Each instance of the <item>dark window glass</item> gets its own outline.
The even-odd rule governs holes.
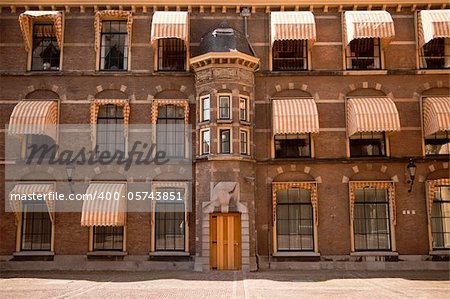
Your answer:
[[[100,70],[112,70],[114,71],[127,70],[128,66],[128,40],[127,21],[103,21],[102,26],[100,52]]]
[[[155,249],[158,251],[184,251],[185,247],[185,208],[184,201],[159,200],[156,205],[155,218],[155,230],[156,244]],[[176,199],[180,198],[184,198],[184,189],[180,188],[158,188],[157,192],[167,193],[173,192]]]
[[[184,158],[185,152],[185,116],[183,107],[178,107],[174,105],[165,105],[163,106],[159,106],[158,110],[157,127],[157,150],[166,152],[166,157],[173,158]]]
[[[313,208],[311,202],[311,195],[309,190],[296,188],[292,188],[288,189],[277,191],[277,247],[279,251],[314,251],[313,216]]]
[[[285,134],[281,135],[276,135],[274,140],[275,144],[275,158],[288,158],[307,157],[311,157],[310,148],[310,134]]]
[[[176,38],[166,38],[158,40],[158,71],[185,71],[186,53],[186,48],[185,43],[183,40]]]
[[[40,159],[42,155],[45,160],[55,157],[56,151],[55,141],[50,137],[46,135],[26,135],[26,159],[31,159],[35,160]],[[38,149],[42,147],[43,151]],[[33,150],[35,151],[33,154]]]
[[[32,65],[31,69],[34,71],[51,71],[60,69],[60,50],[59,46],[57,42],[56,33],[53,24],[34,24],[33,27],[33,44],[32,61]]]
[[[210,152],[210,132],[209,130],[205,130],[201,132],[202,145],[202,149],[201,154],[209,154]]]
[[[391,250],[390,231],[390,223],[389,206],[388,191],[385,189],[364,188],[355,190],[354,223],[354,231],[355,251],[382,250]]]
[[[423,46],[420,52],[420,58],[421,68],[426,69],[439,69],[450,68],[450,38],[435,38]]]
[[[123,226],[94,226],[94,251],[110,250],[115,251],[123,251]]]
[[[431,219],[432,239],[432,245],[433,249],[450,249],[450,186],[440,186],[436,188],[433,202]]]
[[[272,69],[275,71],[291,71],[308,70],[308,55],[307,40],[280,40],[274,42],[272,49],[273,53],[273,60]]]
[[[201,110],[202,108],[201,117],[201,121],[209,121],[210,119],[210,97],[208,96],[206,97],[202,97],[201,100]]]
[[[346,49],[346,61],[347,69],[354,70],[362,70],[381,69],[381,60],[380,39],[376,38],[362,38],[352,40],[349,45]]]
[[[247,131],[241,131],[240,134],[240,150],[241,154],[246,155],[248,155],[248,135]]]
[[[450,133],[448,132],[439,132],[435,134],[430,136],[426,136],[425,139],[425,147],[426,155],[449,155],[450,151]]]
[[[230,147],[231,141],[230,139],[231,135],[231,131],[228,129],[224,129],[226,130],[220,130],[220,153],[224,154],[228,154],[231,153],[231,149]]]
[[[246,98],[240,98],[239,110],[240,112],[240,120],[243,121],[248,121],[248,103]]]
[[[117,151],[125,152],[124,122],[123,109],[122,107],[114,105],[104,105],[99,108],[99,112],[97,122],[97,138],[96,140],[99,152],[108,151],[112,156]]]
[[[231,99],[230,96],[220,96],[219,99],[219,119],[225,119],[227,120],[231,118],[230,113],[231,115],[230,109],[231,111],[231,102],[230,104]]]
[[[21,250],[26,250],[47,251],[51,250],[51,245],[52,225],[46,204],[42,201],[24,202],[24,211],[22,215],[22,227]]]
[[[357,157],[378,156],[378,157],[382,156],[386,156],[385,141],[385,133],[379,133],[374,132],[370,133],[359,133],[355,134],[350,137],[350,153],[351,157]]]

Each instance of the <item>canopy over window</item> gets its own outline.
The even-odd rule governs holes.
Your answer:
[[[428,97],[423,100],[424,133],[424,135],[427,136],[434,134],[441,131],[450,131],[450,97]]]
[[[132,13],[128,11],[114,10],[103,10],[101,11],[97,11],[95,15],[94,27],[95,29],[95,50],[97,53],[100,48],[100,44],[102,27],[102,22],[105,20],[126,20],[127,22],[128,44],[129,48],[131,46],[132,28],[132,21],[133,23]]]
[[[318,111],[313,98],[306,98],[304,99],[293,99],[273,100],[273,134],[291,134],[314,133],[319,133],[319,128]]]
[[[62,33],[63,17],[63,13],[58,11],[26,11],[19,15],[19,21],[20,27],[24,41],[25,49],[28,53],[33,47],[33,24],[37,22],[49,22],[53,24],[55,31],[58,45],[62,49]]]
[[[418,13],[418,32],[419,46],[422,47],[427,43],[436,38],[450,38],[450,8],[445,10],[423,10]]]
[[[316,41],[316,29],[314,16],[312,12],[306,12],[295,11],[291,12],[271,12],[271,44],[278,40],[308,40],[312,42]]]
[[[344,13],[345,27],[345,45],[348,45],[353,39],[370,38],[381,38],[385,46],[395,35],[394,23],[391,15],[386,11],[347,11]]]
[[[158,39],[167,38],[179,38],[188,43],[189,39],[188,16],[188,12],[158,11],[153,14],[151,32],[151,44]]]

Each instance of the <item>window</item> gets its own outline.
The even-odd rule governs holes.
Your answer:
[[[231,97],[229,96],[219,96],[219,119],[223,120],[227,120],[231,119]]]
[[[248,145],[248,132],[244,130],[241,130],[240,133],[240,151],[242,155],[247,155],[249,154]]]
[[[45,202],[41,201],[28,201],[23,203],[24,205],[24,211],[22,214],[22,221],[21,244],[21,250],[38,251],[47,251],[51,250],[52,225],[47,206]]]
[[[202,155],[211,153],[210,152],[210,130],[208,129],[201,131],[201,153]]]
[[[220,153],[225,154],[230,154],[231,152],[231,130],[229,129],[221,129],[219,134],[220,136]]]
[[[308,69],[308,48],[306,40],[278,40],[274,42],[272,49],[272,54],[273,58],[272,69],[275,71],[299,71]]]
[[[275,135],[274,139],[275,145],[275,158],[288,158],[307,157],[311,157],[311,151],[310,142],[311,138],[310,134],[282,134],[278,135]]]
[[[103,21],[102,26],[100,52],[100,70],[111,70],[113,71],[128,70],[128,40],[127,21]]]
[[[53,24],[33,24],[33,46],[32,57],[31,70],[36,71],[54,71],[60,69],[60,49],[57,40],[56,35],[55,28]]]
[[[186,50],[185,43],[182,39],[176,38],[166,38],[158,40],[158,71],[185,71],[186,55]]]
[[[355,251],[381,250],[391,250],[390,231],[389,202],[387,189],[362,188],[355,190],[354,223],[354,231]]]
[[[124,231],[123,226],[93,226],[93,237],[94,251],[123,251],[123,237]]]
[[[98,152],[102,152],[107,151],[112,155],[117,151],[125,152],[124,122],[123,108],[115,105],[104,105],[99,108],[99,112],[97,122],[97,140],[96,138]]]
[[[431,223],[432,233],[432,245],[433,249],[450,249],[450,186],[440,186],[436,187],[435,196],[432,207]]]
[[[356,157],[379,156],[386,156],[385,139],[385,132],[370,132],[368,133],[358,133],[350,136],[350,153],[351,157]]]
[[[240,117],[240,121],[244,121],[247,122],[249,121],[248,112],[248,99],[243,97],[241,97],[239,101],[239,108],[240,114],[239,112]]]
[[[381,59],[380,38],[363,38],[361,39],[355,39],[351,41],[349,45],[346,49],[346,65],[347,69],[352,70],[366,70],[381,69]]]
[[[450,38],[435,38],[426,44],[421,48],[420,55],[421,68],[426,69],[439,69],[450,68]]]
[[[201,122],[209,121],[210,119],[210,96],[208,95],[200,98],[201,106],[201,118],[200,116]]]
[[[277,205],[276,209],[277,227],[277,249],[280,251],[314,251],[313,222],[313,208],[311,202],[311,194],[309,190],[297,188],[290,188],[288,189],[277,191]]]
[[[184,158],[185,154],[185,119],[184,108],[173,105],[158,106],[157,131],[157,150],[166,152],[166,157],[173,158]]]
[[[437,133],[430,136],[425,137],[425,149],[426,155],[448,155],[450,152],[450,134],[448,131],[442,132],[442,131]]]
[[[156,238],[155,245],[156,251],[184,251],[185,247],[185,206],[184,201],[170,200],[161,200],[156,203],[155,220],[155,231],[156,229],[155,238]],[[184,198],[185,190],[182,188],[158,188],[156,192],[160,192],[170,194],[175,194],[175,199]]]
[[[26,144],[25,159],[31,159],[35,160],[40,159],[42,154],[44,154],[44,160],[51,159],[55,158],[56,150],[55,141],[50,137],[46,135],[36,135],[30,134],[26,136]],[[42,146],[43,150],[39,150]]]

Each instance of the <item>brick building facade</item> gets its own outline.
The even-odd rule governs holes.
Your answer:
[[[125,224],[107,227],[127,227],[118,250],[96,251],[95,227],[80,225],[81,213],[57,212],[51,218],[49,247],[37,252],[24,243],[25,213],[0,212],[0,258],[5,269],[132,269],[183,268],[199,270],[220,269],[297,268],[341,267],[398,269],[405,267],[420,269],[447,267],[450,244],[450,197],[449,154],[450,94],[449,76],[450,58],[449,11],[443,1],[418,1],[402,5],[392,1],[354,5],[331,1],[312,5],[279,0],[267,5],[237,5],[227,1],[206,5],[162,5],[125,3],[119,6],[103,4],[70,4],[40,5],[38,1],[17,1],[12,5],[2,0],[0,19],[0,116],[1,120],[0,203],[4,207],[10,191],[5,188],[5,166],[15,163],[5,156],[5,137],[16,106],[25,101],[57,101],[59,124],[92,124],[92,106],[99,102],[98,115],[102,115],[102,107],[129,107],[129,124],[149,124],[158,120],[163,107],[167,105],[185,115],[178,118],[192,126],[193,178],[186,190],[191,190],[193,211],[185,214],[181,245],[159,249],[154,214],[147,212],[128,212]],[[113,33],[117,35],[119,54],[112,56]],[[48,41],[56,50],[55,54],[37,50],[38,46],[48,47]],[[158,181],[155,186],[175,188],[173,182]],[[411,188],[410,161],[416,171],[414,183]]]

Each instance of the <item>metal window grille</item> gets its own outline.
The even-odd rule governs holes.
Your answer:
[[[439,186],[435,192],[435,197],[433,201],[432,210],[431,220],[432,236],[432,245],[433,249],[450,249],[450,186]]]
[[[116,251],[123,251],[123,232],[124,234],[123,226],[93,226],[93,237],[94,251],[103,251],[107,250]]]
[[[276,71],[299,71],[308,69],[308,49],[306,40],[282,40],[280,41],[275,41],[272,48],[272,69]]]
[[[186,48],[185,43],[183,40],[176,38],[166,38],[158,40],[158,71],[184,71],[186,62]]]
[[[441,69],[450,68],[450,38],[435,38],[423,46],[420,52],[419,52],[421,68],[424,69]]]
[[[346,49],[346,63],[347,69],[352,70],[362,70],[381,69],[381,57],[380,38],[363,38],[361,39],[356,39],[351,41],[349,46]]]
[[[24,213],[22,213],[22,221],[21,244],[21,250],[38,251],[47,251],[51,249],[51,245],[52,225],[46,204],[43,202],[24,202]]]

